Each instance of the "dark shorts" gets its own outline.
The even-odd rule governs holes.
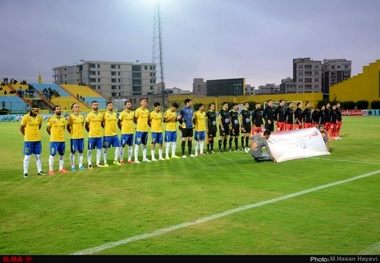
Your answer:
[[[193,129],[191,128],[183,128],[182,131],[182,138],[191,137],[193,137],[194,133],[193,135]]]
[[[226,136],[230,135],[230,130],[228,124],[227,126],[223,126],[224,130],[224,131],[222,130],[220,124],[219,126],[220,136]]]
[[[242,133],[251,133],[251,125],[243,125],[243,127],[245,130],[245,132],[242,131]]]
[[[240,129],[238,125],[237,127],[233,127],[230,133],[230,136],[239,136],[240,134]]]

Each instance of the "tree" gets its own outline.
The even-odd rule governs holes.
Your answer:
[[[376,101],[372,101],[371,104],[371,109],[380,109],[380,100],[374,100]]]
[[[343,101],[342,107],[345,109],[355,109],[356,103],[353,101],[345,101],[344,103]]]
[[[369,103],[368,101],[364,100],[360,100],[356,102],[357,109],[368,109]]]

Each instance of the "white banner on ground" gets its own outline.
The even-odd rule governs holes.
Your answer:
[[[288,131],[276,132],[272,132],[268,140],[268,144],[272,155],[277,162],[281,162],[295,159],[306,158],[315,156],[328,155],[330,154],[326,147],[321,134],[317,128],[308,128],[304,129],[294,130]]]

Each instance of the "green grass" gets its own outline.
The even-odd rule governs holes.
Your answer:
[[[109,167],[52,176],[37,176],[34,155],[29,166],[29,179],[22,178],[23,140],[18,123],[0,123],[1,146],[0,175],[0,205],[1,233],[0,254],[64,255],[120,241],[119,245],[97,251],[93,254],[112,255],[318,255],[324,254],[355,255],[363,252],[379,255],[380,219],[380,160],[379,117],[345,117],[340,140],[330,142],[331,155],[275,163],[269,162],[256,163],[249,154],[242,152],[229,152],[191,158],[121,166],[110,165]],[[43,170],[47,173],[49,141],[45,124],[42,128],[43,140]],[[295,193],[348,179],[373,172],[373,175],[290,197]],[[202,222],[185,225],[174,230],[150,236],[155,231],[199,220],[206,219]],[[248,209],[242,209],[247,206],[285,196],[289,197]],[[219,217],[205,219],[221,213],[239,208],[241,209]],[[65,168],[69,168],[68,151],[66,151]],[[110,164],[114,153],[112,149],[108,155]],[[133,238],[147,233],[147,238]],[[178,140],[177,152],[180,156],[180,144]],[[54,166],[58,166],[58,157]]]

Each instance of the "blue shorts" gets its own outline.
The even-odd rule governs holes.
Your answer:
[[[70,149],[71,153],[74,153],[78,151],[79,153],[83,153],[84,147],[84,139],[82,138],[80,139],[70,139]]]
[[[177,140],[177,132],[175,131],[165,131],[165,142],[176,142]]]
[[[94,138],[88,138],[88,149],[91,150],[96,148],[98,149],[102,149],[103,145],[102,144],[102,137],[98,137]]]
[[[62,156],[63,154],[64,156],[65,150],[65,142],[50,142],[50,154],[51,156],[55,156],[57,153]]]
[[[28,155],[29,156],[33,154],[40,155],[42,151],[42,145],[41,141],[37,141],[33,142],[24,142],[24,150],[23,148],[24,155]]]
[[[136,131],[136,133],[135,144],[138,145],[142,144],[145,145],[147,144],[148,136],[148,132],[140,132]]]
[[[120,141],[117,135],[112,135],[114,136],[104,136],[103,139],[103,148],[107,149],[108,148],[113,147],[111,146],[115,147],[119,147],[121,146]]]
[[[203,141],[205,140],[205,136],[206,132],[204,131],[195,131],[195,133],[194,137],[196,141]]]
[[[134,138],[133,134],[121,134],[121,146],[123,147],[126,146],[124,145],[133,146],[133,136]]]
[[[151,135],[152,136],[152,140],[151,144],[157,144],[161,145],[163,141],[162,132],[152,132]]]

